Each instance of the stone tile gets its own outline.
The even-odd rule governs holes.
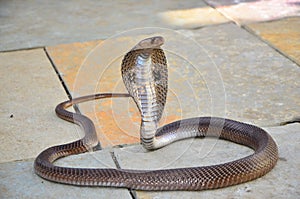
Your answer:
[[[121,1],[112,1],[104,2],[76,0],[71,2],[67,1],[45,1],[41,2],[37,0],[29,1],[18,0],[13,2],[6,0],[0,2],[0,11],[1,15],[0,20],[0,44],[1,42],[0,51],[29,48],[40,46],[44,46],[55,45],[65,43],[77,42],[108,38],[115,34],[131,29],[149,27],[180,28],[194,28],[211,24],[222,23],[227,20],[201,0],[186,1],[155,1],[150,3],[147,1],[131,1],[127,2]]]
[[[198,28],[204,26],[218,24],[225,23],[229,21],[230,20],[226,18],[221,14],[213,8],[206,6],[205,7],[201,7],[188,9],[179,9],[167,11],[163,12],[159,14],[160,18],[167,24],[172,25],[173,28],[187,29],[192,28]]]
[[[131,198],[128,189],[90,188],[70,186],[48,182],[38,177],[33,171],[33,159],[44,149],[53,145],[69,142],[80,138],[82,133],[76,125],[70,124],[56,117],[54,110],[55,106],[60,102],[67,99],[65,92],[43,49],[35,49],[37,50],[20,51],[5,53],[0,53],[1,67],[0,71],[2,80],[6,84],[1,84],[2,98],[0,105],[1,128],[0,133],[0,137],[3,142],[0,149],[0,176],[1,180],[0,185],[1,198],[55,198],[60,197],[64,198],[85,197],[89,198],[100,195],[106,198],[114,198],[117,196],[124,198]],[[115,167],[114,163],[108,150],[68,157],[57,161],[58,165],[77,167],[97,167],[108,168]]]
[[[290,16],[299,16],[300,11],[299,0],[270,0],[266,1],[248,0],[205,0],[208,4],[214,7],[221,13],[225,16],[239,24],[245,24],[253,22],[266,21],[277,19]]]
[[[300,47],[299,49],[300,43],[300,17],[291,17],[275,21],[260,23],[248,24],[246,27],[253,32],[258,35],[264,40],[290,58],[300,65]]]
[[[67,122],[63,121],[56,116],[54,110],[57,104],[62,101],[67,99],[65,92],[55,72],[45,54],[44,49],[35,49],[37,50],[20,51],[4,53],[0,53],[0,60],[1,66],[0,71],[2,84],[1,85],[0,118],[0,137],[3,142],[0,147],[0,162],[14,161],[24,159],[33,158],[45,148],[55,144],[59,144],[78,139],[81,135],[81,131],[76,126]]]
[[[296,81],[300,74],[299,67],[295,64],[243,29],[237,27],[231,24],[217,26],[204,28],[200,30],[192,31],[181,31],[185,34],[190,35],[206,50],[207,54],[214,62],[214,67],[218,73],[214,73],[215,76],[220,75],[217,87],[211,86],[210,93],[221,93],[216,100],[222,102],[222,95],[226,96],[224,101],[223,108],[226,107],[224,116],[238,120],[253,123],[260,126],[278,125],[282,121],[287,121],[299,115],[300,107],[299,99],[300,95],[299,87],[300,82]],[[206,92],[201,92],[194,89],[194,91],[199,97],[198,101],[205,100],[201,95]],[[204,72],[212,70],[203,68],[199,63],[198,70]],[[213,73],[209,76],[204,76],[205,81],[210,80]],[[206,104],[206,106],[215,107],[213,103],[210,105]],[[194,49],[190,49],[191,52],[198,52]],[[216,99],[213,95],[208,99]]]
[[[101,40],[97,41],[92,41],[79,43],[65,44],[61,44],[56,46],[52,46],[46,47],[46,51],[50,56],[55,65],[58,69],[60,73],[61,76],[71,92],[74,88],[73,89],[74,82],[82,64],[84,63],[86,58],[97,45],[100,45],[101,41]]]
[[[1,198],[100,198],[131,198],[131,197],[127,189],[104,188],[98,187],[83,187],[60,184],[47,181],[42,179],[35,174],[33,170],[33,161],[18,161],[20,162],[0,163],[0,176],[2,180],[0,181]],[[115,166],[110,156],[109,151],[99,151],[92,153],[76,155],[77,156],[70,156],[59,160],[57,164],[63,166],[84,167],[110,168]]]
[[[89,55],[92,54],[99,45],[101,46],[101,41],[92,41],[94,42],[77,43],[47,47],[47,52],[48,52],[63,78],[69,90],[73,96],[78,96],[86,94],[91,94],[97,92],[95,87],[95,82],[97,79],[94,74],[98,74],[96,66],[101,66],[101,62],[97,65],[88,59]],[[121,116],[115,116],[111,110],[112,100],[101,100],[96,102],[90,102],[80,105],[81,111],[92,119],[96,125],[96,128],[101,145],[105,147],[115,145],[127,143],[136,143],[139,139],[135,138],[139,135],[135,134],[133,137],[122,133],[118,127],[115,117],[119,118]],[[119,80],[119,75],[111,75],[114,73],[120,74],[121,73],[114,71],[115,67],[112,72],[111,70],[108,77],[104,77],[101,83],[101,91],[106,92],[113,92],[109,90],[114,88],[116,83],[115,78],[111,80],[107,79],[116,76]],[[86,64],[94,67],[88,67],[88,72],[84,71]],[[127,92],[124,89],[123,92]],[[105,64],[103,68],[105,69]],[[123,103],[127,101],[123,101]]]
[[[271,127],[265,128],[272,136],[276,141],[279,148],[279,154],[280,158],[277,164],[273,170],[261,178],[250,182],[226,188],[214,190],[194,192],[190,191],[162,192],[152,192],[138,191],[137,194],[139,198],[219,198],[296,198],[300,193],[298,189],[300,176],[298,170],[300,166],[300,157],[298,153],[299,149],[298,144],[300,140],[300,126],[298,123],[279,127]],[[225,162],[243,157],[250,154],[251,150],[245,147],[228,142],[214,139],[189,139],[172,144],[156,151],[146,152],[141,145],[127,147],[120,149],[115,149],[114,152],[122,168],[133,169],[159,169],[174,168],[204,165],[210,165]],[[282,186],[277,186],[279,184]]]

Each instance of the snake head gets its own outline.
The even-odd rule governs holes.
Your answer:
[[[153,37],[147,38],[141,41],[136,45],[131,49],[133,50],[150,49],[156,49],[160,48],[160,46],[164,44],[164,38],[160,36],[157,36]]]

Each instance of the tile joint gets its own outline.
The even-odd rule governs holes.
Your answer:
[[[53,68],[59,79],[59,80],[61,83],[70,101],[71,99],[72,101],[72,96],[69,90],[60,73],[59,72],[59,71],[51,57],[46,48],[44,47],[43,49],[47,57]],[[73,107],[76,113],[81,113],[79,109],[78,105],[74,104],[76,105],[73,105]]]
[[[114,152],[112,151],[111,150],[110,154],[117,169],[121,169],[121,167]],[[132,198],[133,199],[137,199],[137,195],[135,190],[131,189],[128,188],[129,193]]]
[[[44,48],[44,51],[47,57],[56,73],[65,91],[66,92],[69,99],[72,99],[71,93],[70,92],[61,75],[59,72],[59,71],[51,57],[46,48]]]
[[[296,64],[299,68],[300,66],[293,58],[292,58],[287,54],[286,54],[275,46],[270,42],[264,39],[258,34],[256,34],[254,30],[253,30],[246,24],[245,24],[240,27],[249,33],[257,38],[271,48],[284,57],[289,60],[293,63]]]

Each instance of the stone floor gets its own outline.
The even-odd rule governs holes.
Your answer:
[[[235,1],[226,0],[185,1],[127,1],[100,2],[84,1],[11,1],[5,0],[0,2],[0,72],[2,79],[0,109],[0,137],[2,141],[0,148],[0,198],[72,198],[76,197],[133,198],[299,198],[300,178],[299,170],[300,166],[300,124],[296,122],[289,124],[285,123],[300,116],[300,15],[300,2],[296,0],[283,0],[261,1],[257,0]],[[83,133],[79,127],[59,119],[54,113],[54,109],[57,104],[69,98],[97,92],[126,92],[120,74],[120,63],[125,53],[139,40],[152,35],[161,35],[165,37],[166,42],[163,48],[166,52],[169,66],[169,91],[166,106],[161,125],[183,118],[209,115],[229,118],[257,125],[268,131],[278,144],[280,158],[275,168],[265,176],[257,180],[243,184],[218,190],[195,192],[158,192],[130,191],[126,189],[78,187],[58,184],[43,180],[34,174],[32,166],[35,157],[45,148],[78,139]],[[57,164],[75,167],[116,167],[116,163],[126,169],[157,169],[216,164],[243,157],[252,152],[248,148],[216,139],[190,139],[176,143],[154,152],[146,152],[139,144],[139,113],[133,102],[127,98],[97,101],[80,104],[79,108],[82,113],[90,117],[95,123],[99,140],[104,150],[69,157],[59,160]]]

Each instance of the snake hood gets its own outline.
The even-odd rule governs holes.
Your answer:
[[[168,78],[167,61],[164,52],[160,47],[164,42],[164,38],[157,36],[142,40],[129,51],[124,57],[121,69],[123,81],[129,93],[135,102],[141,114],[141,137],[142,143],[152,143],[144,147],[148,149],[154,148],[153,141],[155,133],[157,130],[159,120],[161,119],[166,101],[168,86]]]

